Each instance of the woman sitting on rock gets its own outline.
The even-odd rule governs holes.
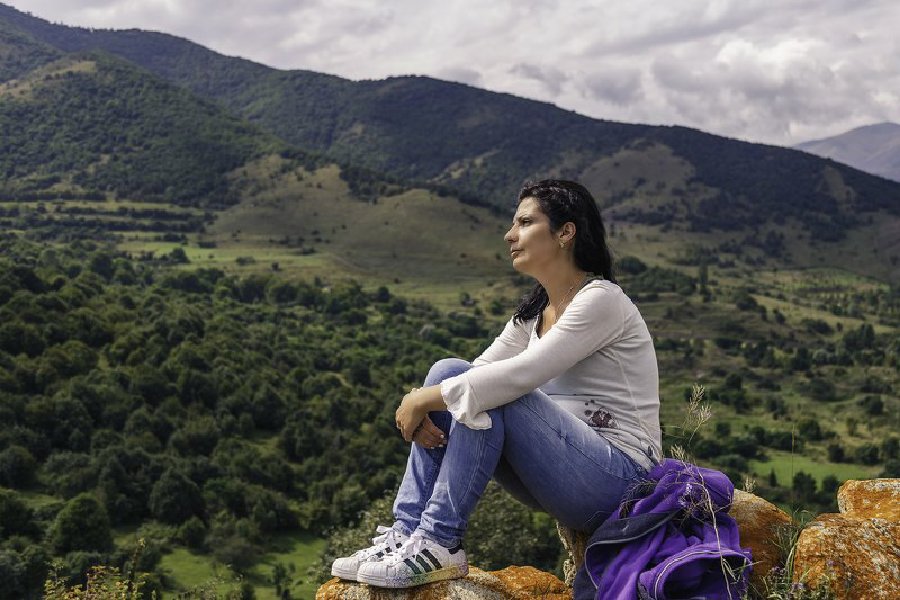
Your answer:
[[[467,575],[468,566],[462,542],[469,517],[491,477],[527,505],[547,511],[565,527],[591,532],[616,509],[626,490],[661,459],[657,362],[651,337],[637,308],[615,282],[602,218],[590,193],[581,184],[559,180],[545,180],[523,186],[511,228],[505,235],[514,269],[538,281],[493,343],[472,364],[459,359],[444,359],[433,365],[422,387],[405,395],[396,413],[396,424],[405,440],[414,442],[393,509],[395,520],[391,528],[380,528],[373,546],[334,561],[331,573],[342,578],[384,587],[401,588]]]

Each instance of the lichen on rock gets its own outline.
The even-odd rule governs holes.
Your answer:
[[[839,514],[822,514],[808,524],[800,534],[795,550],[793,578],[797,581],[803,581],[814,587],[828,585],[839,600],[892,600],[898,597],[900,585],[900,509],[897,502],[900,497],[900,479],[878,479],[866,481],[847,481],[838,492]]]
[[[321,586],[316,595],[316,600],[538,600],[571,600],[571,591],[556,577],[532,567],[511,566],[499,571],[486,572],[474,567],[470,567],[469,575],[464,578],[428,584],[413,588],[394,590],[374,587],[363,584],[332,579]]]

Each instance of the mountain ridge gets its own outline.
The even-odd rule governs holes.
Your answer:
[[[817,213],[829,203],[816,190],[827,187],[827,171],[835,170],[856,193],[857,210],[882,210],[900,214],[900,188],[878,182],[837,163],[820,162],[794,150],[733,140],[687,128],[620,123],[587,117],[540,102],[425,77],[397,77],[356,82],[309,71],[282,71],[243,59],[225,57],[190,41],[157,32],[90,30],[55,25],[8,8],[0,14],[45,41],[71,51],[93,45],[117,54],[224,106],[296,146],[404,178],[429,181],[498,207],[509,207],[514,190],[528,177],[557,176],[582,179],[596,162],[643,141],[666,144],[676,155],[689,157],[702,187],[687,190],[686,181],[672,182],[669,188],[681,187],[696,204],[712,198],[729,202],[747,199],[738,212],[749,212],[761,203],[770,213],[788,198],[801,198],[805,209]],[[632,181],[620,187],[594,186],[599,200],[606,208],[635,190]],[[685,213],[691,223],[708,228],[708,200],[702,210]],[[764,174],[766,182],[750,181],[743,173]],[[833,224],[831,236],[847,225],[846,219]],[[798,175],[805,179],[801,190],[794,182]],[[811,219],[814,231],[822,218]],[[598,184],[611,177],[596,177]],[[718,212],[731,213],[729,205]]]
[[[900,183],[900,124],[889,122],[883,122],[858,127],[841,134],[798,144],[794,148],[845,163],[859,169]]]

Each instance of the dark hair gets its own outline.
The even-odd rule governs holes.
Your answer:
[[[518,203],[527,198],[533,198],[549,220],[551,232],[555,232],[568,222],[574,223],[576,230],[574,241],[574,259],[577,267],[588,273],[596,275],[615,283],[612,256],[606,242],[606,233],[600,212],[593,197],[583,185],[572,181],[549,179],[532,182],[527,182],[519,192]],[[524,297],[517,308],[513,318],[516,323],[529,320],[536,317],[547,305],[548,295],[541,284],[537,283],[533,289]]]

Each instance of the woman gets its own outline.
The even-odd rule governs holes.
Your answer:
[[[636,307],[615,283],[601,216],[590,193],[577,182],[546,180],[524,185],[512,225],[505,236],[514,269],[538,280],[498,337],[471,365],[460,359],[446,359],[434,364],[423,386],[405,395],[396,413],[396,423],[405,440],[414,442],[394,506],[395,522],[391,528],[380,527],[372,546],[333,563],[333,575],[384,587],[406,587],[467,575],[468,565],[461,543],[470,514],[492,476],[523,503],[546,511],[567,527],[592,532],[618,505],[625,491],[661,458],[657,364],[651,337]]]

